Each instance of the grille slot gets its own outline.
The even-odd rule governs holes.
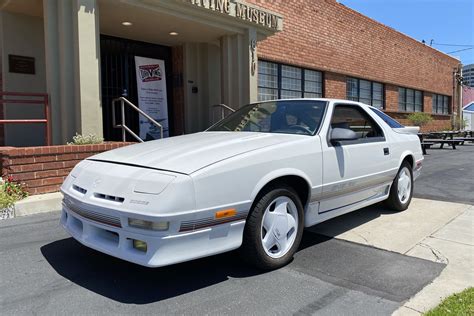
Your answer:
[[[98,193],[94,193],[94,197],[100,199],[101,199],[118,203],[123,203],[125,199],[124,198],[115,196]]]
[[[119,217],[104,214],[89,210],[86,209],[64,198],[63,204],[71,211],[79,215],[84,218],[97,222],[108,225],[121,228],[122,227],[121,222]]]
[[[79,186],[75,185],[73,185],[72,188],[76,191],[84,195],[87,193],[87,190]]]

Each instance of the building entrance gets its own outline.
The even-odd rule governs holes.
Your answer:
[[[169,132],[170,136],[174,135],[173,112],[173,92],[172,51],[170,47],[103,35],[100,38],[101,62],[101,77],[104,139],[107,141],[116,141],[121,140],[121,130],[113,128],[112,107],[112,101],[121,96],[125,97],[134,104],[139,106],[137,87],[137,75],[135,61],[135,56],[164,60],[166,78],[167,102],[168,112]],[[138,113],[130,109],[126,108],[126,125],[133,130],[136,134],[140,135],[140,119]],[[116,120],[120,123],[120,111],[117,104],[116,113]],[[127,140],[135,141],[132,136]]]

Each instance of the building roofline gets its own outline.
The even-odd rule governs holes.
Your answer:
[[[343,4],[338,2],[339,0],[334,2],[334,4],[340,7],[365,19],[372,23],[374,23],[388,30],[399,34],[416,43],[421,46],[428,48],[432,50],[436,53],[443,55],[443,57],[447,57],[461,64],[461,60],[453,56],[447,54],[437,49],[427,45],[412,37],[383,23],[378,21],[363,14],[354,9],[351,8]]]

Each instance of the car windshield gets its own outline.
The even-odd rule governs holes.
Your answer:
[[[222,120],[207,130],[210,131],[254,132],[272,133],[298,134],[305,135],[314,135],[320,126],[327,103],[326,101],[308,100],[290,100],[288,101],[273,101],[247,105]]]

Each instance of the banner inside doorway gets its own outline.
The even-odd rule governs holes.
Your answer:
[[[138,107],[163,126],[163,137],[169,137],[168,105],[167,100],[166,77],[164,60],[154,59],[137,56],[135,58],[137,81]],[[146,141],[161,138],[160,129],[154,125],[148,120],[142,116],[139,116],[140,138]]]

